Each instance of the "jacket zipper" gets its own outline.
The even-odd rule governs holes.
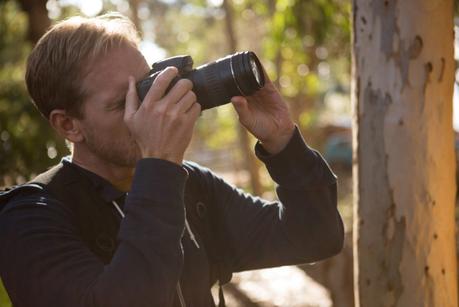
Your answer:
[[[176,286],[177,291],[177,295],[178,295],[181,307],[186,307],[186,305],[183,295],[181,288],[180,281],[177,284],[177,288]]]

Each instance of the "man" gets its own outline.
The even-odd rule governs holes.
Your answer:
[[[71,18],[52,27],[36,45],[28,60],[26,78],[28,89],[35,104],[56,131],[73,145],[71,157],[27,184],[2,195],[4,207],[0,215],[0,274],[14,306],[215,306],[209,289],[218,279],[221,284],[230,280],[232,272],[267,267],[316,261],[339,253],[343,243],[343,226],[336,208],[336,178],[318,153],[308,148],[290,117],[285,103],[269,79],[263,89],[251,97],[234,97],[232,101],[241,123],[259,140],[255,152],[266,165],[277,187],[280,202],[270,203],[237,190],[208,170],[196,164],[183,161],[183,155],[190,142],[194,125],[200,113],[200,107],[189,80],[180,80],[166,93],[169,83],[177,74],[177,69],[170,67],[160,72],[142,103],[138,98],[134,84],[148,73],[149,67],[137,48],[138,38],[132,23],[116,13],[94,18]]]

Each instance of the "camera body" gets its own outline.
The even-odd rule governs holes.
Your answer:
[[[248,51],[233,54],[193,69],[193,60],[191,56],[176,56],[154,63],[147,77],[136,84],[138,96],[142,102],[154,80],[162,70],[169,66],[173,66],[177,68],[179,72],[178,76],[172,80],[166,92],[167,92],[174,86],[176,82],[182,78],[187,78],[193,82],[193,90],[197,97],[197,102],[201,104],[201,110],[209,109],[221,105],[228,103],[233,96],[250,96],[265,85],[265,81],[263,68],[255,53]]]

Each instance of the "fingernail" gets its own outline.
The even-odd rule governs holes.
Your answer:
[[[167,69],[170,70],[175,71],[173,72],[178,72],[178,69],[174,66],[168,66]]]

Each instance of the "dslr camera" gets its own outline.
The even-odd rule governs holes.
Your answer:
[[[169,66],[173,66],[177,68],[179,73],[171,82],[166,92],[167,92],[174,86],[176,82],[182,78],[186,78],[192,81],[193,85],[193,90],[197,97],[197,102],[201,104],[201,110],[209,109],[215,107],[228,103],[233,96],[250,96],[263,87],[265,83],[264,72],[260,62],[254,52],[249,51],[245,51],[226,56],[215,61],[193,69],[193,62],[192,57],[188,55],[171,57],[153,64],[151,69],[146,78],[139,81],[136,85],[139,98],[142,102],[154,80],[162,70]]]

